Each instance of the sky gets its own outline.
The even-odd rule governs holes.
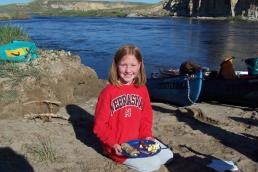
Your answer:
[[[1,0],[0,3],[2,5],[6,4],[19,3],[27,3],[33,1],[31,0]],[[121,0],[119,1],[124,1],[137,2],[154,3],[157,3],[161,1],[159,0]],[[108,0],[111,1],[117,1],[119,0]]]
[[[1,0],[0,3],[0,4],[4,5],[2,4],[6,4],[19,3],[27,3],[33,1],[31,0]]]

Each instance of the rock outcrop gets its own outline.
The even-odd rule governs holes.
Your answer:
[[[172,15],[177,16],[191,16],[210,17],[214,17],[243,16],[251,18],[258,18],[258,1],[256,0],[170,0],[164,3],[164,9],[170,11]]]
[[[106,82],[106,81],[99,79],[95,71],[89,67],[82,64],[79,56],[73,55],[69,52],[49,50],[39,50],[39,58],[26,63],[6,64],[1,66],[1,71],[6,77],[1,74],[0,81],[0,104],[1,108],[0,119],[13,116],[14,117],[32,113],[34,114],[49,113],[54,113],[58,111],[60,107],[73,103],[82,103],[98,95],[100,90],[102,89]]]

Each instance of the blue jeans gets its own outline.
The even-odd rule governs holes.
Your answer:
[[[140,172],[149,172],[154,171],[159,169],[161,165],[168,163],[172,160],[173,156],[173,152],[167,147],[163,144],[157,140],[154,140],[160,144],[161,150],[159,153],[153,156],[142,158],[128,158],[123,164],[129,167],[130,168]]]

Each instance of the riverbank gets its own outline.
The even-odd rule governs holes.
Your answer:
[[[2,109],[0,113],[0,128],[1,132],[0,141],[0,171],[33,171],[42,172],[49,171],[53,172],[66,171],[82,172],[80,171],[99,172],[109,171],[116,172],[124,172],[129,171],[126,167],[116,164],[102,154],[99,142],[92,131],[95,106],[99,92],[105,85],[106,81],[99,79],[94,70],[81,64],[79,57],[68,52],[49,50],[41,50],[39,59],[34,60],[27,64],[18,64],[29,72],[33,67],[34,71],[38,71],[37,75],[21,78],[11,87],[9,78],[0,78],[1,97],[0,102]],[[162,167],[158,172],[184,172],[203,171],[208,172],[213,170],[207,166],[214,160],[221,160],[232,161],[241,172],[253,172],[258,171],[257,147],[258,143],[258,118],[257,109],[218,104],[212,104],[201,102],[188,107],[181,108],[168,104],[152,102],[154,118],[153,129],[154,135],[172,149],[175,155],[174,159],[171,164]]]
[[[255,8],[251,3],[250,10],[248,7],[250,2],[246,2],[247,4],[243,5],[242,3],[242,14],[237,14],[234,18],[229,11],[228,6],[223,6],[227,4],[218,2],[216,9],[214,8],[214,4],[212,5],[208,1],[201,4],[205,7],[198,7],[198,9],[192,10],[190,12],[188,7],[192,6],[192,4],[183,4],[187,2],[175,2],[161,1],[158,3],[148,3],[119,1],[115,2],[109,1],[92,1],[94,2],[86,1],[71,2],[67,1],[61,2],[52,1],[38,0],[25,4],[21,3],[17,3],[6,5],[0,5],[0,20],[26,19],[30,19],[34,16],[63,16],[69,17],[73,16],[88,17],[150,17],[148,18],[157,17],[163,18],[166,17],[183,17],[197,19],[225,20],[242,21],[258,21],[256,13]],[[193,11],[199,14],[189,15]],[[247,13],[248,10],[251,15],[243,14],[243,12]],[[199,15],[200,12],[205,12],[201,15]],[[203,9],[199,12],[196,12],[200,9]],[[192,3],[191,1],[186,3]],[[223,11],[224,15],[221,14]]]
[[[200,109],[204,112],[203,116],[192,116],[194,113],[181,111],[176,107],[161,103],[152,103],[154,115],[154,125],[153,129],[156,137],[170,147],[173,151],[175,155],[173,162],[167,166],[162,167],[158,172],[174,172],[179,171],[186,172],[199,171],[212,172],[213,170],[207,166],[214,160],[221,160],[232,161],[238,167],[240,172],[253,172],[258,171],[257,158],[257,140],[258,136],[257,129],[257,111],[236,107],[231,107],[220,105],[214,105],[203,103],[199,103],[187,108],[196,109]],[[23,171],[30,168],[37,172],[50,171],[73,171],[77,172],[84,171],[110,171],[125,172],[129,170],[123,166],[116,164],[101,154],[99,142],[92,132],[93,121],[96,98],[93,98],[81,104],[69,104],[59,110],[57,113],[65,118],[53,118],[47,122],[40,118],[30,119],[25,119],[21,117],[14,119],[4,119],[0,120],[0,128],[2,132],[0,142],[1,146],[0,151],[0,159],[3,163],[0,166],[1,171],[11,171],[15,169],[19,171]]]
[[[22,19],[26,19],[30,18],[34,16],[67,16],[102,17],[162,17],[169,16],[169,12],[164,9],[162,3],[150,3],[130,2],[116,1],[118,2],[106,1],[94,1],[92,2],[88,1],[84,1],[72,2],[66,1],[62,2],[37,0],[26,4],[19,4],[19,3],[7,5],[0,5],[0,20]]]

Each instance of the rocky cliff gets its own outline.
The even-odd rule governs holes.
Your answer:
[[[164,9],[170,11],[172,15],[177,16],[187,16],[214,17],[243,16],[251,18],[258,18],[258,0],[171,0],[164,2]]]

